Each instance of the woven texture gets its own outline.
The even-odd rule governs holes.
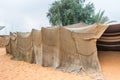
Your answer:
[[[107,28],[105,25],[98,24],[94,24],[85,28],[66,28],[62,27],[48,28],[42,28],[41,30],[37,30],[33,29],[31,33],[17,33],[17,37],[11,37],[10,42],[10,46],[11,52],[10,52],[13,56],[14,59],[19,60],[25,61],[31,63],[35,63],[42,66],[49,67],[54,67],[54,68],[68,72],[78,73],[82,74],[86,74],[94,78],[99,79],[103,79],[103,77],[101,73],[101,68],[98,60],[96,44],[97,39],[99,39],[103,33]]]
[[[34,58],[35,56],[34,60],[35,58],[34,62],[39,65],[42,65],[42,52],[41,48],[42,50],[41,45],[41,31],[40,30],[32,29],[32,38],[33,44],[34,56],[35,54]]]

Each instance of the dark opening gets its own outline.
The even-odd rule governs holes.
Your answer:
[[[115,24],[117,25],[110,25],[107,29],[103,34],[99,40],[97,42],[97,47],[98,51],[120,51],[120,24]]]

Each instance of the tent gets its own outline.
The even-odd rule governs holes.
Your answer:
[[[42,36],[41,39],[42,37],[42,48],[43,62],[43,66],[49,67],[52,66],[50,67],[55,67],[59,66],[59,28],[42,28],[41,32]]]
[[[32,29],[31,35],[32,37],[33,47],[34,59],[34,63],[39,64],[37,65],[42,65],[42,52],[41,48],[42,50],[41,43],[41,30]]]
[[[35,62],[34,61],[33,47],[32,41],[32,37],[31,33],[25,33],[17,32],[17,38],[16,36],[17,44],[17,54],[20,56],[17,56],[18,60],[21,60],[31,63]]]
[[[99,38],[97,44],[98,50],[107,51],[120,51],[120,24],[113,24],[115,25],[110,25],[103,34],[100,38],[100,40]]]
[[[12,58],[16,59],[19,58],[15,56],[19,56],[17,53],[17,39],[16,41],[17,34],[15,33],[10,33],[10,38],[9,43],[6,48],[6,50],[7,48],[10,55],[11,53],[12,57]]]
[[[16,49],[10,48],[13,52],[10,54],[15,57],[14,59],[25,61],[30,63],[34,63],[38,64],[42,66],[49,67],[53,67],[53,68],[68,72],[78,73],[82,74],[86,74],[94,78],[98,79],[102,79],[101,69],[98,58],[97,54],[97,50],[96,43],[97,41],[101,36],[107,28],[107,26],[105,25],[97,24],[93,24],[95,25],[91,25],[84,28],[83,27],[77,28],[67,27],[63,27],[57,26],[59,27],[45,28],[40,29],[42,30],[37,30],[33,29],[31,33],[17,33],[16,42],[12,43],[10,43],[10,46],[14,44],[16,45]],[[14,53],[14,49],[18,51]]]

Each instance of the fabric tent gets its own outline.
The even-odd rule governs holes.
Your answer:
[[[10,32],[10,33],[9,37],[8,42],[5,47],[6,47],[6,52],[7,54],[11,54],[13,59],[14,57],[15,59],[15,56],[17,52],[17,41],[16,40],[17,34],[15,33]]]
[[[6,27],[4,26],[0,26],[0,30],[1,30]]]
[[[78,28],[83,27],[87,27],[88,25],[84,23],[78,23],[76,24],[75,24],[64,26],[64,28]]]
[[[105,25],[97,24],[93,24],[95,25],[91,25],[85,28],[69,28],[63,27],[47,28],[43,28],[40,30],[42,31],[33,29],[31,33],[17,33],[16,41],[18,41],[14,44],[18,44],[15,46],[17,46],[15,50],[17,50],[16,54],[14,55],[17,59],[18,60],[22,60],[31,63],[35,62],[37,64],[47,67],[54,67],[54,68],[68,72],[78,73],[82,74],[86,74],[90,76],[95,78],[100,79],[102,78],[101,72],[101,68],[98,60],[96,44],[97,39],[99,39],[103,33],[107,28],[107,26]],[[13,44],[15,43],[10,43],[10,45]],[[13,53],[12,54],[13,56]]]
[[[69,72],[82,73],[88,74],[93,77],[98,76],[101,78],[102,75],[100,73],[101,70],[100,65],[98,60],[96,44],[97,39],[100,38],[100,37],[104,31],[105,31],[107,27],[103,25],[96,24],[87,28],[81,29],[76,28],[76,30],[71,28],[70,29],[61,27],[53,28],[42,28],[41,33],[42,37],[42,50],[43,66],[50,67],[55,67],[55,68]]]
[[[61,29],[60,35],[61,33],[60,38],[60,57],[61,57],[60,59],[61,65],[60,65],[63,69],[64,70],[68,72],[77,72],[78,74],[78,72],[82,73],[80,72],[86,73],[93,77],[95,77],[95,75],[99,76],[99,77],[103,76],[99,73],[101,71],[100,65],[98,60],[96,44],[97,39],[100,38],[100,37],[104,31],[105,31],[107,27],[106,27],[102,25],[97,24],[93,25],[87,28],[82,30],[83,29],[79,29],[77,28],[76,30],[70,29],[73,31],[71,32],[69,28],[69,30],[62,28]],[[98,73],[96,73],[97,71]]]
[[[117,25],[110,25],[103,34],[100,39],[99,38],[97,44],[98,50],[107,51],[120,51],[120,24],[115,24]]]
[[[17,43],[17,52],[18,56],[16,56],[18,60],[27,61],[25,62],[33,63],[34,61],[33,47],[32,42],[32,37],[31,33],[25,33],[17,32],[17,39],[16,37]]]
[[[17,39],[17,34],[15,33],[10,33],[10,43],[8,47],[10,46],[10,50],[9,48],[10,52],[11,55],[12,53],[12,59],[16,59],[20,56],[17,54],[17,42],[16,37]]]
[[[58,67],[59,65],[59,28],[42,28],[41,33],[42,31],[42,48],[43,62],[43,66],[52,67]]]
[[[31,33],[32,37],[33,45],[33,51],[35,52],[33,52],[35,56],[34,57],[35,60],[34,61],[36,64],[41,65],[42,65],[42,52],[41,48],[42,50],[41,43],[41,30],[32,29],[32,35]]]

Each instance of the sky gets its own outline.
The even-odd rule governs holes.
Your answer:
[[[50,26],[50,24],[48,18],[46,17],[48,10],[50,7],[50,5],[56,0],[0,0],[0,26],[6,26],[2,31],[1,29],[0,34],[9,34],[10,31],[14,31],[13,32],[17,31],[22,32],[31,31],[32,28],[39,29],[42,27],[46,27]],[[114,20],[118,21],[119,24],[120,22],[120,5],[119,7],[120,1],[118,0],[88,0],[89,3],[89,1],[94,3],[96,12],[98,12],[100,10],[105,10],[105,15],[109,17],[110,20]]]

